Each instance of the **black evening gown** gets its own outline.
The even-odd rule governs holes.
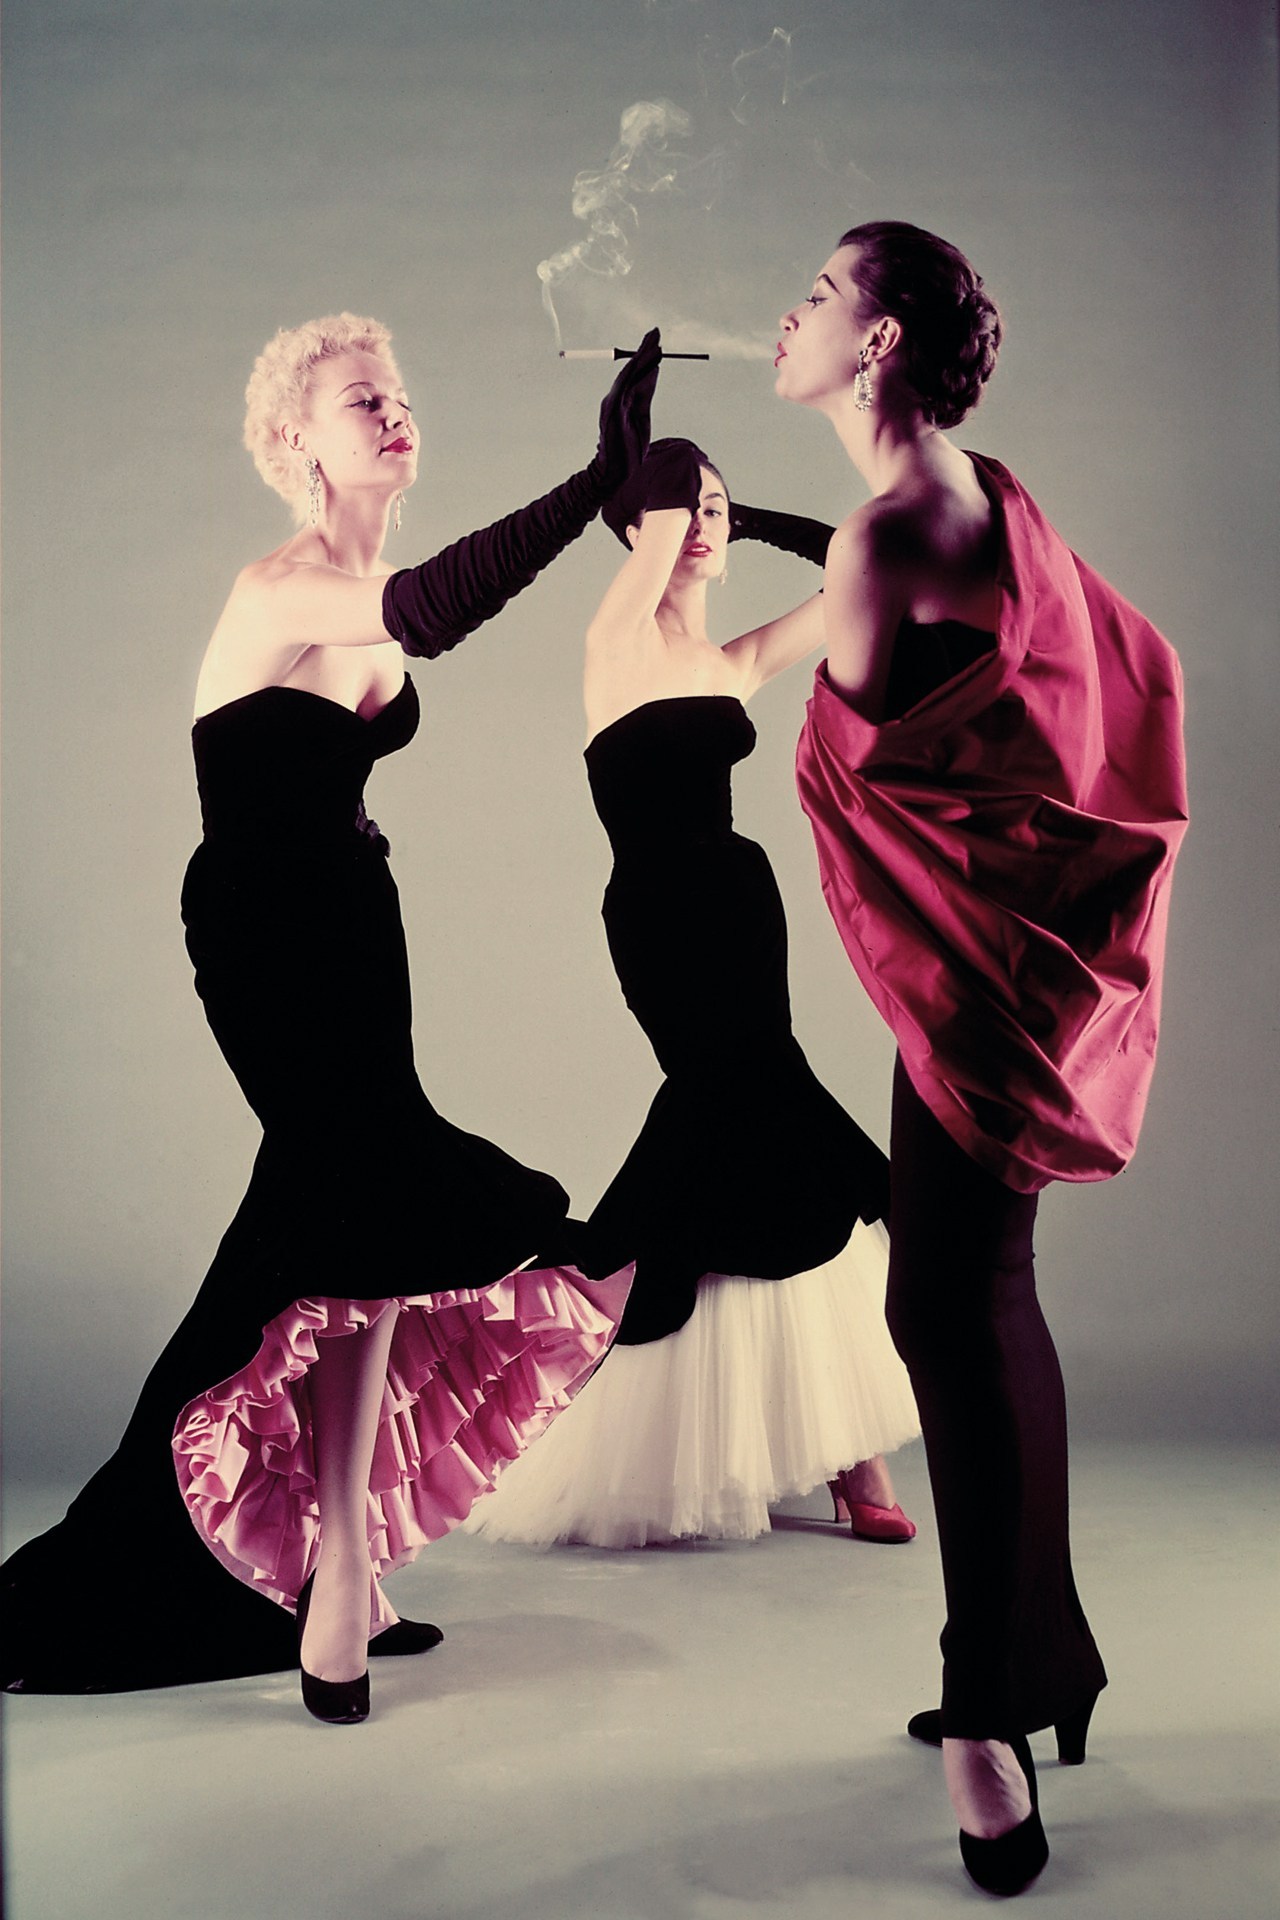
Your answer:
[[[598,1271],[635,1257],[635,1279],[618,1337],[620,1345],[655,1340],[683,1326],[694,1309],[700,1277],[710,1272],[779,1280],[818,1267],[845,1248],[857,1220],[874,1221],[888,1214],[888,1162],[814,1074],[790,1026],[785,910],[765,851],[732,829],[731,772],[753,750],[756,732],[739,699],[726,696],[683,696],[647,702],[597,733],[585,753],[593,800],[611,843],[615,862],[602,907],[610,953],[628,1006],[645,1032],[666,1076],[630,1154],[588,1221]]]
[[[362,790],[375,761],[408,743],[417,725],[418,699],[408,678],[392,701],[370,720],[306,690],[269,686],[206,715],[193,729],[205,837],[189,864],[181,902],[197,989],[217,1041],[264,1129],[251,1182],[196,1299],[149,1376],[117,1452],[83,1488],[61,1523],[17,1551],[3,1568],[4,1682],[12,1691],[106,1691],[216,1679],[297,1665],[292,1604],[315,1553],[316,1529],[305,1378],[319,1340],[398,1311],[371,1484],[369,1548],[380,1573],[400,1564],[463,1517],[494,1475],[562,1407],[604,1352],[621,1308],[626,1276],[593,1284],[571,1265],[566,1195],[558,1183],[442,1119],[425,1096],[413,1065],[407,956],[387,844],[364,814]]]
[[[465,1525],[486,1538],[544,1545],[566,1540],[619,1549],[685,1538],[750,1539],[768,1531],[770,1504],[912,1438],[920,1429],[906,1373],[892,1348],[884,1314],[887,1256],[881,1236],[855,1225],[882,1217],[887,1197],[886,1159],[814,1076],[791,1030],[784,908],[765,852],[732,830],[731,771],[753,748],[756,733],[737,698],[688,695],[649,702],[600,731],[586,750],[590,786],[615,854],[603,908],[609,947],[628,1005],[651,1041],[666,1076],[631,1152],[587,1224],[603,1266],[634,1255],[637,1274],[616,1344],[600,1369],[546,1439],[510,1467]]]

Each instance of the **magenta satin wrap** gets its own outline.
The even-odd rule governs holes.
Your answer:
[[[998,462],[973,454],[975,469],[1004,519],[997,646],[895,720],[870,725],[840,697],[820,665],[796,759],[799,793],[815,834],[823,892],[856,972],[894,1034],[911,1081],[940,1123],[976,1162],[1016,1191],[1035,1192],[1051,1180],[1094,1181],[1120,1172],[1134,1152],[1155,1058],[1171,870],[1187,821],[1180,668],[1173,649],[1152,624],[1070,550],[1019,483]]]

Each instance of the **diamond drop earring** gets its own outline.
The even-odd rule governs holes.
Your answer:
[[[870,411],[873,404],[873,389],[868,364],[868,349],[864,347],[859,353],[857,371],[854,382],[854,407],[860,411]]]
[[[397,492],[394,503],[394,512],[393,527],[395,532],[400,532],[402,521],[402,510],[404,497],[402,492]]]
[[[319,525],[323,500],[323,494],[318,463],[313,456],[307,456],[306,467],[308,494],[308,523],[312,528]]]
[[[718,577],[719,584],[723,585],[727,582],[728,576],[728,568],[726,563]]]

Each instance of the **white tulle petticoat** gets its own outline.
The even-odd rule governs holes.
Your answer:
[[[174,1428],[173,1443],[178,1482],[191,1519],[211,1550],[230,1573],[290,1608],[314,1562],[319,1535],[307,1376],[321,1340],[358,1331],[390,1311],[397,1313],[370,1476],[367,1531],[375,1580],[371,1631],[395,1618],[381,1594],[380,1579],[459,1523],[504,1464],[512,1460],[568,1405],[607,1348],[622,1312],[632,1269],[592,1283],[571,1267],[521,1269],[484,1288],[377,1300],[302,1298],[264,1327],[260,1348],[244,1370],[189,1402]]]
[[[707,1274],[691,1319],[678,1332],[644,1345],[615,1347],[571,1405],[529,1452],[503,1470],[496,1490],[478,1502],[463,1529],[493,1539],[545,1546],[570,1541],[604,1547],[628,1547],[692,1537],[749,1539],[769,1531],[769,1504],[786,1495],[805,1492],[858,1461],[891,1451],[920,1432],[906,1371],[893,1348],[884,1319],[888,1240],[882,1228],[858,1225],[843,1253],[821,1267],[779,1282]]]

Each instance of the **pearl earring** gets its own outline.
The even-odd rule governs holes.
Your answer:
[[[864,347],[859,353],[857,371],[854,382],[854,407],[860,411],[870,411],[873,403],[873,389],[868,364],[868,349]]]
[[[307,456],[306,467],[308,494],[308,520],[311,527],[319,526],[323,497],[319,466],[314,456]]]

